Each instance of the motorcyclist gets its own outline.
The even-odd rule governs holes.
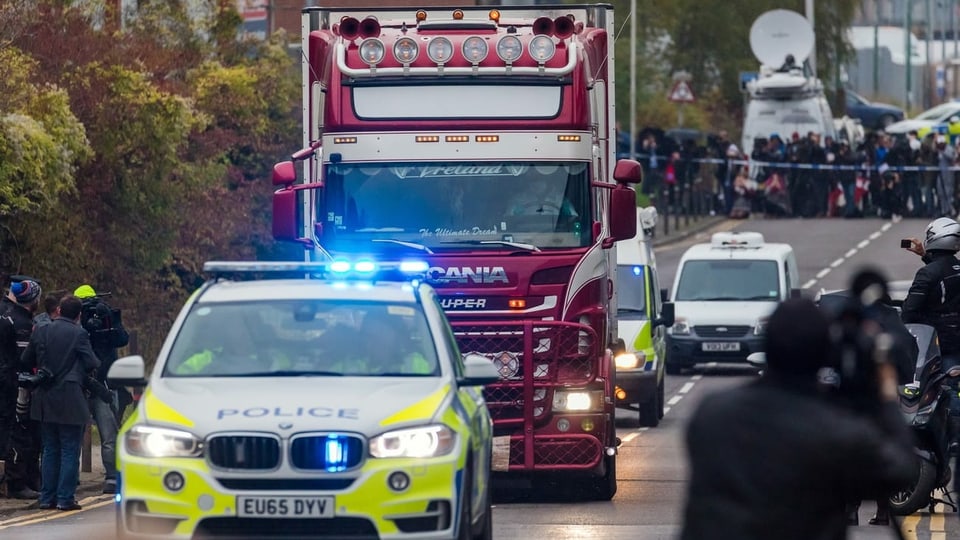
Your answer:
[[[960,223],[950,218],[938,218],[927,226],[923,240],[910,238],[911,246],[905,249],[921,256],[925,266],[918,270],[902,307],[902,318],[905,323],[927,324],[936,328],[945,370],[960,364],[960,260],[955,256],[960,249]],[[957,439],[960,434],[960,397],[958,393],[958,381],[954,380],[951,384],[950,410],[951,454],[957,453]]]

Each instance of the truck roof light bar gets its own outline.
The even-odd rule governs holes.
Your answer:
[[[439,74],[439,67],[412,67],[408,66],[416,59],[419,52],[419,48],[414,40],[408,37],[402,37],[395,43],[393,48],[395,57],[405,67],[380,67],[374,72],[368,68],[352,68],[346,64],[346,46],[341,42],[336,44],[336,56],[338,68],[342,74],[355,78],[370,78],[379,75],[385,76],[394,75],[435,76]],[[538,75],[559,76],[568,75],[575,69],[577,62],[577,41],[572,41],[567,44],[567,62],[564,66],[550,68],[541,66],[537,67],[497,66],[473,67],[443,67],[443,73],[447,75],[503,75],[509,73],[520,75]],[[409,50],[409,57],[400,58],[398,51],[398,45],[407,40],[413,45]]]

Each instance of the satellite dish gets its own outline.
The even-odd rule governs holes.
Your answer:
[[[815,37],[813,29],[805,17],[796,12],[782,9],[767,11],[757,18],[750,29],[750,45],[755,56],[762,64],[777,68],[783,64],[787,55],[792,53],[798,67],[808,58],[813,49]]]

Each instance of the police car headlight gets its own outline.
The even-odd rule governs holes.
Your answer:
[[[669,332],[676,335],[688,335],[690,332],[690,328],[688,323],[686,319],[680,318],[676,318],[674,323],[672,327],[668,329]]]
[[[600,410],[603,408],[603,396],[601,391],[569,391],[559,390],[554,393],[553,404],[554,411],[582,412]]]
[[[203,453],[203,445],[201,440],[190,432],[165,428],[146,426],[135,426],[125,434],[124,441],[127,452],[135,456],[153,458],[178,457],[200,457]]]
[[[450,429],[443,425],[432,425],[423,427],[398,430],[385,433],[371,439],[370,444],[370,454],[376,458],[422,458],[442,456],[448,454],[453,451],[456,441],[456,434]]]
[[[615,363],[616,369],[634,369],[640,364],[640,360],[636,354],[630,353],[624,353],[616,356],[615,359]]]

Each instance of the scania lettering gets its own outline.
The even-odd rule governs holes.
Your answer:
[[[306,260],[323,261],[363,254],[392,259],[411,258],[429,265],[428,282],[437,289],[462,355],[483,355],[496,365],[502,380],[483,390],[495,428],[494,474],[535,483],[557,473],[597,499],[611,499],[616,491],[615,380],[610,346],[616,340],[615,244],[636,235],[636,196],[632,186],[642,179],[637,161],[615,159],[613,8],[608,5],[565,5],[411,9],[309,8],[303,9],[302,60],[303,149],[274,167],[273,233],[276,239],[302,244]]]

